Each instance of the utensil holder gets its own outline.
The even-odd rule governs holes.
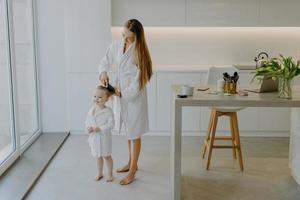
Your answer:
[[[235,94],[236,94],[236,83],[232,82],[225,82],[224,87],[224,93]]]

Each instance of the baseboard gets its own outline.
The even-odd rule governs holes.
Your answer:
[[[240,134],[243,137],[288,137],[290,136],[290,132],[288,131],[241,131]],[[171,132],[165,131],[151,131],[144,135],[147,136],[170,136],[171,134]],[[200,132],[192,131],[186,131],[181,135],[186,136],[205,136],[205,131],[198,131]],[[78,135],[85,135],[87,134],[82,131],[70,131],[71,134]],[[218,131],[218,134],[229,134],[229,132],[227,131]],[[119,134],[112,134],[115,135],[126,135],[123,133]]]

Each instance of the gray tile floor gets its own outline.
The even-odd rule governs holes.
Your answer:
[[[0,178],[0,200],[15,200],[22,199],[40,175],[51,160],[59,148],[63,143],[67,137],[68,137],[69,133],[42,133],[37,139],[21,156]]]
[[[183,148],[182,170],[183,176],[183,183],[182,190],[184,199],[229,200],[269,200],[267,199],[278,200],[284,199],[293,200],[300,200],[300,188],[292,178],[288,166],[288,138],[242,138],[245,167],[245,171],[240,173],[238,163],[232,157],[232,151],[224,149],[214,151],[211,167],[209,171],[205,171],[205,162],[200,157],[200,151],[202,144],[203,138],[197,137],[184,137],[182,142]],[[122,175],[115,173],[115,180],[112,184],[104,181],[97,182],[93,181],[96,168],[95,163],[90,154],[86,136],[79,136],[71,135],[65,143],[35,186],[27,197],[27,200],[57,200],[108,199],[112,200],[116,199],[127,199],[138,200],[142,199],[157,200],[162,200],[169,199],[169,150],[170,148],[169,137],[144,137],[142,141],[142,149],[137,176],[137,180],[128,186],[120,186],[118,183]],[[113,155],[115,168],[125,163],[127,159],[127,142],[125,137],[120,136],[113,138]]]

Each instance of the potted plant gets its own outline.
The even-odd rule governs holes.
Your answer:
[[[254,78],[261,80],[265,78],[267,79],[271,78],[274,80],[278,80],[278,95],[280,98],[284,98],[289,99],[292,97],[292,93],[291,86],[292,79],[300,74],[300,60],[295,61],[292,57],[284,57],[284,56],[280,54],[278,58],[273,58],[269,60],[265,61],[263,67],[257,68],[254,73],[255,73]]]

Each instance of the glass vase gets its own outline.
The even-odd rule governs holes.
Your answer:
[[[279,77],[278,84],[278,97],[281,98],[289,99],[292,98],[292,92],[291,85],[292,79],[280,78]]]

